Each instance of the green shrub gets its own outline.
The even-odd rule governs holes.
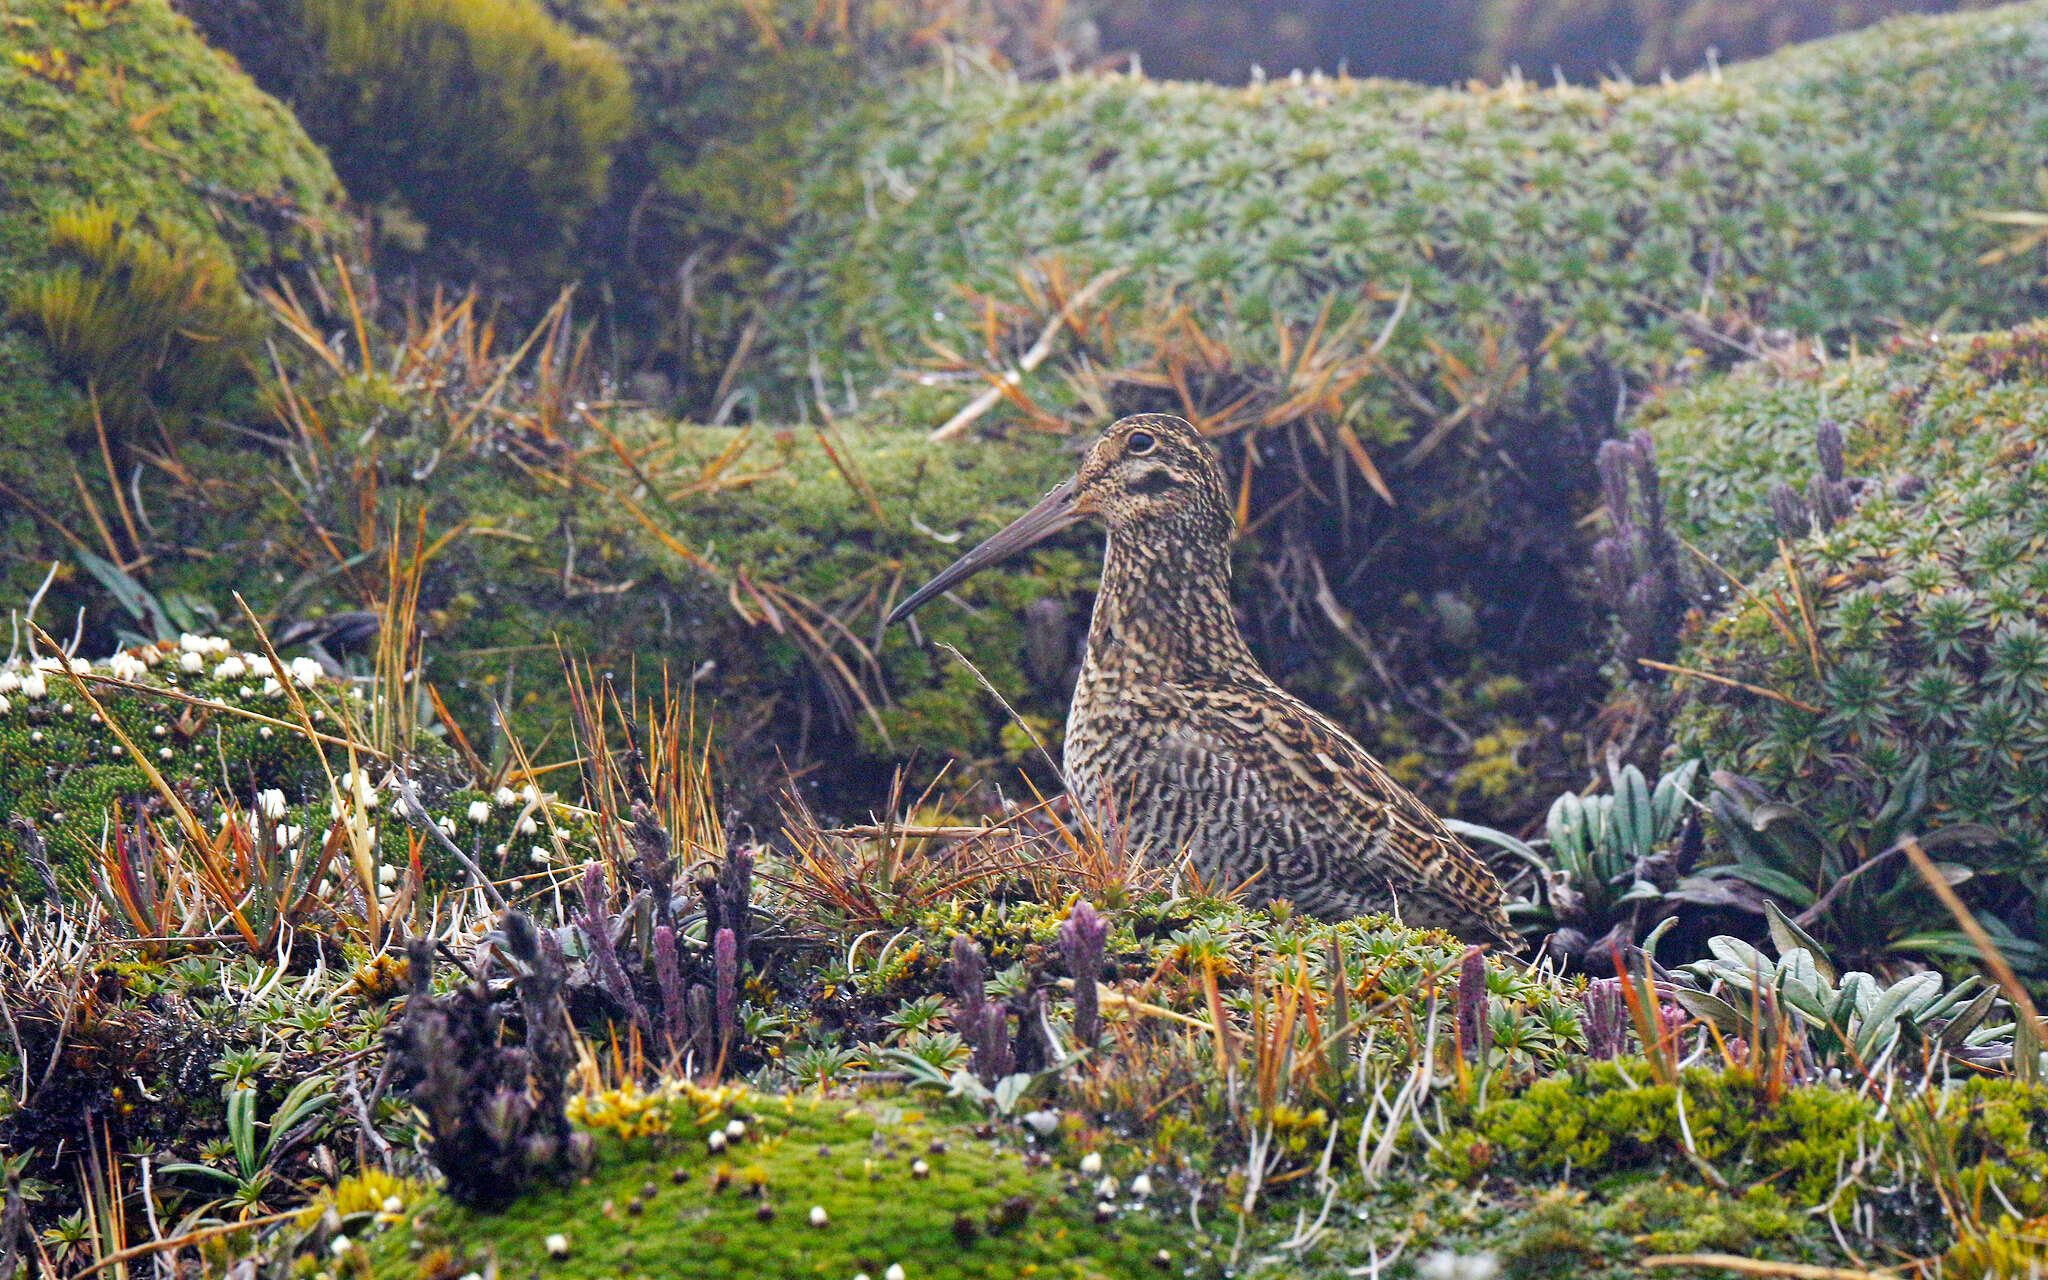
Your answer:
[[[311,133],[327,147],[354,196],[372,202],[398,196],[437,233],[458,239],[508,241],[498,247],[557,247],[580,218],[604,197],[612,150],[629,128],[632,107],[628,79],[616,56],[597,43],[576,38],[530,0],[297,0],[317,63],[294,87],[295,107]]]
[[[1759,781],[1803,807],[1834,834],[1856,829],[1912,761],[1925,757],[1930,808],[1940,822],[1986,822],[2020,841],[2036,868],[2048,828],[2048,575],[2038,551],[2048,532],[2048,326],[2034,325],[2007,333],[1895,345],[1891,355],[1824,367],[1758,366],[1674,399],[1651,416],[1678,525],[1728,557],[1749,587],[1688,642],[1677,662],[1717,678],[1678,677],[1674,738],[1680,750]],[[1811,483],[1813,427],[1825,417],[1841,421],[1847,476],[1862,483],[1855,510],[1826,531],[1815,529],[1789,544],[1797,585],[1762,550],[1774,536],[1765,490],[1772,479]]]
[[[1792,5],[1771,0],[1487,0],[1477,23],[1481,44],[1472,61],[1475,72],[1491,78],[1516,65],[1530,78],[1547,79],[1555,68],[1578,81],[1601,79],[1617,72],[1647,79],[1667,70],[1690,72],[1713,58],[1724,64],[1760,56],[1791,44],[1854,30],[1897,15],[1987,7],[1996,0],[1820,0]]]

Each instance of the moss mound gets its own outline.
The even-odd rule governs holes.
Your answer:
[[[326,161],[287,112],[199,39],[163,0],[79,3],[21,0],[0,24],[0,294],[9,315],[0,328],[0,409],[5,411],[8,447],[0,456],[0,588],[20,600],[32,592],[53,559],[80,544],[106,550],[71,476],[73,456],[110,529],[120,524],[84,388],[91,380],[109,407],[129,393],[149,400],[176,434],[197,404],[161,393],[178,371],[158,364],[143,387],[118,365],[139,350],[186,357],[169,335],[179,324],[206,335],[218,331],[221,275],[238,271],[267,277],[322,263],[327,244],[345,239],[349,229],[336,213],[337,183]],[[192,317],[137,311],[151,297],[133,252],[84,272],[99,288],[97,306],[72,311],[82,343],[45,342],[53,313],[38,292],[78,254],[63,235],[63,223],[96,205],[138,238],[130,249],[152,245],[174,279],[209,282]],[[198,526],[150,484],[161,531],[172,542]],[[207,369],[205,409],[231,409],[237,393],[220,396],[219,369]],[[117,438],[112,468],[126,480],[131,460]],[[111,352],[109,361],[75,358]]]
[[[2047,534],[2048,325],[2008,333],[1897,344],[1889,355],[1829,366],[1751,367],[1727,382],[1674,398],[1651,418],[1680,522],[1749,581],[1748,589],[1687,643],[1678,663],[1768,692],[1679,676],[1676,749],[1757,780],[1810,809],[1828,827],[1845,831],[1877,809],[1877,798],[1919,756],[1927,758],[1929,802],[1944,821],[1986,822],[2020,841],[2036,869],[2048,829],[2048,574],[2036,552]],[[1825,418],[1839,423],[1852,511],[1825,530],[1812,523],[1789,544],[1796,584],[1765,550],[1777,535],[1767,494],[1772,481],[1806,492],[1826,481],[1815,453],[1816,426]]]
[[[1235,89],[1087,76],[1044,85],[974,81],[906,97],[861,160],[867,203],[821,208],[785,256],[799,303],[777,320],[792,355],[845,348],[852,368],[869,373],[919,356],[927,333],[962,351],[980,351],[981,308],[957,302],[961,290],[1014,299],[1019,260],[1060,253],[1081,272],[1126,265],[1125,297],[1171,288],[1206,315],[1236,314],[1257,331],[1276,319],[1306,326],[1332,298],[1335,316],[1410,288],[1413,302],[1387,348],[1388,364],[1415,388],[1443,387],[1452,361],[1480,370],[1490,336],[1495,363],[1525,358],[1540,368],[1532,391],[1551,403],[1577,382],[1611,409],[1618,390],[1674,363],[1692,343],[1679,312],[1734,313],[1805,332],[1854,332],[1888,315],[2010,317],[2033,302],[2018,279],[1967,267],[1985,237],[1957,213],[2022,202],[2048,149],[2048,111],[2034,91],[2048,74],[2048,8],[2037,3],[1937,20],[1906,21],[1801,48],[1725,74],[1666,85],[1435,93],[1351,80]],[[1408,416],[1391,381],[1367,395],[1375,415]]]
[[[1120,1200],[1109,1214],[1098,1214],[1094,1183],[985,1136],[992,1132],[885,1096],[856,1102],[682,1087],[662,1101],[632,1091],[583,1100],[583,1116],[630,1138],[605,1142],[595,1171],[572,1187],[529,1194],[502,1214],[481,1214],[432,1199],[368,1245],[372,1275],[407,1280],[457,1269],[571,1277],[859,1274],[970,1277],[1086,1277],[1135,1275],[1173,1261],[1170,1239],[1137,1201]]]

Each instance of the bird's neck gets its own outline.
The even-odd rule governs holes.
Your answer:
[[[1145,536],[1145,531],[1112,528],[1108,538],[1101,582],[1091,626],[1086,664],[1100,674],[1129,676],[1151,681],[1244,675],[1258,670],[1239,630],[1230,599],[1231,565],[1226,538],[1159,539]]]

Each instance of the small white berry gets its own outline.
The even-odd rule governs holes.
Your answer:
[[[260,738],[267,739],[273,736],[273,731],[268,725],[263,726],[259,726],[258,733]]]
[[[545,1238],[544,1245],[550,1257],[559,1260],[567,1258],[570,1252],[570,1244],[568,1238],[563,1233],[552,1233]]]
[[[404,1208],[404,1203],[401,1197],[394,1195],[385,1198],[381,1206],[382,1211],[387,1214],[400,1214]]]
[[[1133,1179],[1130,1187],[1131,1193],[1138,1198],[1147,1198],[1153,1193],[1153,1184],[1148,1174],[1141,1173]]]
[[[353,1247],[353,1242],[347,1235],[337,1235],[330,1244],[330,1251],[334,1257],[339,1258],[346,1256]]]
[[[496,803],[501,806],[507,806],[517,803],[519,797],[509,787],[500,787],[495,794]]]
[[[1098,1152],[1089,1152],[1080,1160],[1079,1169],[1083,1175],[1092,1177],[1101,1172],[1102,1168],[1102,1158]]]
[[[727,1138],[723,1131],[714,1131],[707,1137],[707,1144],[710,1151],[714,1153],[724,1150],[727,1144]]]
[[[827,1225],[829,1218],[827,1212],[820,1204],[812,1207],[809,1212],[809,1221],[812,1226],[821,1228]]]
[[[381,884],[388,885],[396,882],[399,874],[397,866],[385,865],[378,868],[378,879]]]
[[[44,734],[39,730],[31,731],[30,739],[32,743],[39,744],[44,740]]]
[[[525,815],[518,821],[515,832],[522,835],[531,835],[536,833],[538,829],[537,824],[531,815]]]
[[[165,760],[171,760],[174,756],[174,752],[172,748],[167,746],[160,748],[158,753],[160,757]]]
[[[724,1127],[724,1133],[728,1138],[736,1140],[742,1138],[746,1132],[746,1126],[744,1122],[738,1119],[733,1119]]]
[[[892,1264],[885,1272],[884,1280],[906,1280],[906,1273],[904,1267],[899,1263]]]
[[[287,806],[286,797],[282,791],[277,789],[267,789],[259,793],[257,799],[259,812],[265,817],[275,822],[285,817]]]
[[[187,652],[181,655],[179,662],[180,668],[189,673],[197,674],[203,672],[205,668],[205,658],[198,652]]]
[[[913,1177],[920,1179],[928,1177],[930,1172],[930,1166],[926,1161],[919,1159],[912,1164],[911,1169]]]
[[[488,802],[481,800],[477,800],[470,803],[468,807],[468,817],[471,822],[480,824],[489,821],[492,810]]]
[[[45,677],[39,672],[33,672],[22,678],[20,684],[20,690],[31,702],[40,700],[46,695],[47,687]]]

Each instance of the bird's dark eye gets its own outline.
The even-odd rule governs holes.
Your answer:
[[[1133,456],[1141,456],[1151,453],[1156,446],[1156,438],[1149,432],[1139,430],[1131,433],[1126,444],[1127,453]]]

